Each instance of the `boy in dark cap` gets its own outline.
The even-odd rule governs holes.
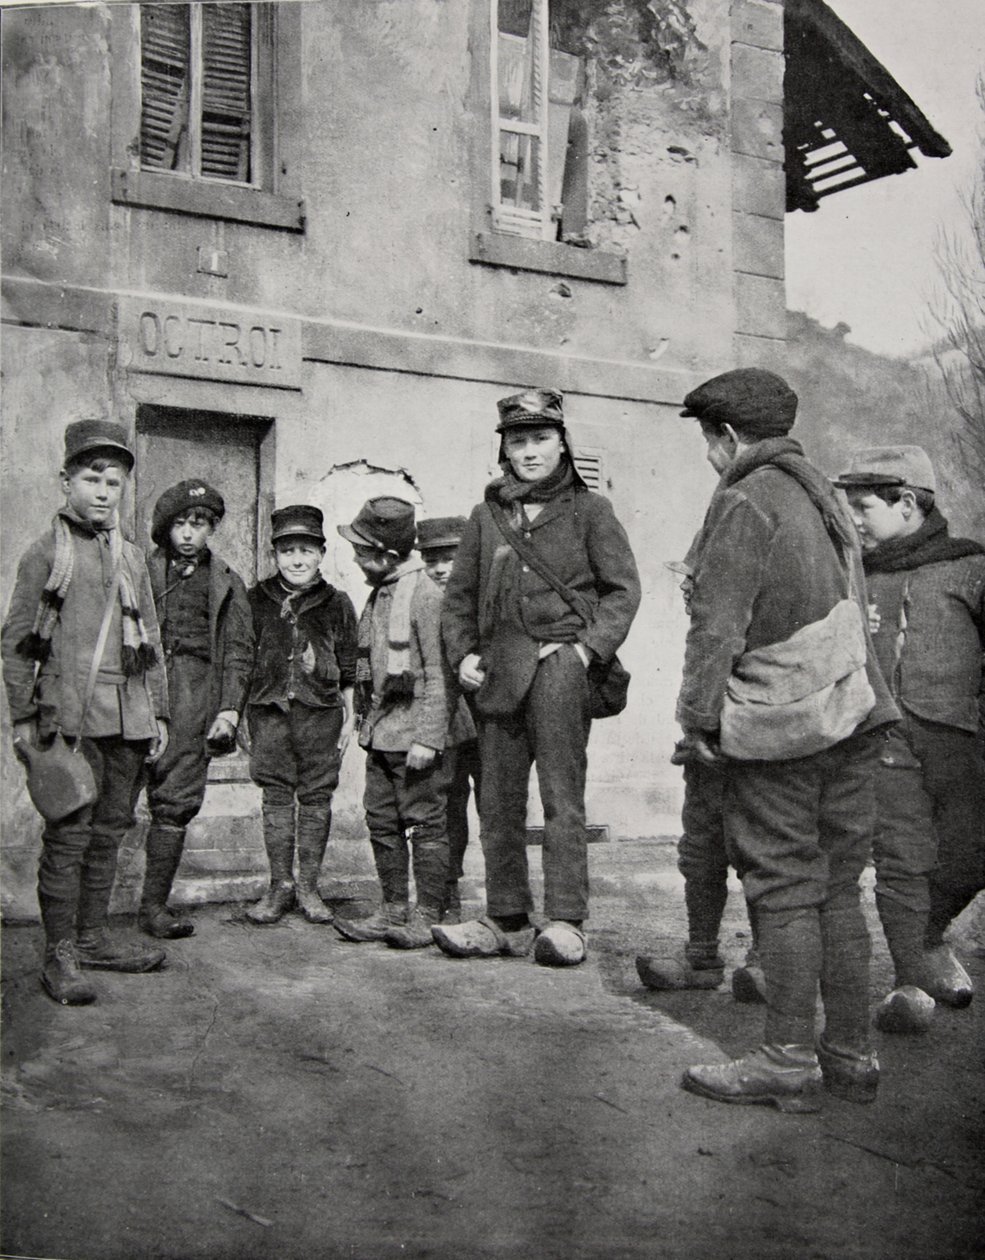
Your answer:
[[[877,778],[878,815],[874,841],[877,907],[895,967],[896,987],[878,1007],[875,1021],[886,1032],[915,1033],[927,1028],[936,1002],[963,1008],[973,999],[972,980],[943,939],[947,927],[985,885],[985,763],[982,758],[979,704],[983,685],[982,654],[985,643],[985,549],[976,540],[951,538],[946,520],[935,504],[936,477],[930,460],[923,448],[905,445],[860,449],[835,484],[845,491],[861,541],[877,657],[904,719],[885,739]]]
[[[151,936],[168,939],[192,935],[193,923],[169,910],[167,903],[182,854],[186,829],[203,804],[210,756],[232,751],[252,668],[252,621],[245,588],[240,576],[210,548],[210,540],[225,511],[224,499],[211,485],[195,477],[168,488],[157,501],[152,514],[151,536],[156,548],[147,560],[166,660],[171,709],[170,743],[164,755],[148,769],[147,799],[152,821],[146,837],[146,865],[138,919],[141,928]]]
[[[22,555],[2,635],[3,676],[17,745],[44,746],[59,733],[80,748],[93,773],[98,795],[94,802],[44,827],[38,877],[38,896],[46,943],[41,983],[53,1000],[65,1005],[91,1003],[97,994],[79,967],[140,973],[161,966],[165,952],[116,940],[107,933],[108,912],[120,845],[131,824],[144,761],[161,757],[167,746],[168,699],[154,602],[143,553],[123,537],[117,509],[135,461],[126,428],[105,419],[82,419],[67,426],[61,482],[65,500],[50,529]]]
[[[460,923],[461,907],[459,887],[468,840],[468,802],[472,792],[478,804],[481,787],[481,766],[475,721],[466,696],[460,694],[449,728],[445,752],[448,787],[446,816],[449,845],[449,871],[442,923]],[[419,522],[417,546],[429,576],[443,592],[453,571],[455,558],[467,518],[455,517],[425,519]]]
[[[443,951],[458,957],[523,956],[533,947],[535,962],[548,966],[573,966],[585,961],[589,898],[585,808],[587,748],[592,718],[588,671],[593,661],[609,662],[627,635],[640,600],[639,577],[629,541],[607,498],[589,491],[577,471],[564,419],[562,394],[552,389],[530,389],[498,401],[501,477],[490,484],[467,524],[445,596],[442,627],[448,657],[464,690],[476,694],[482,767],[481,837],[486,869],[487,914],[461,925],[436,925],[434,936]],[[550,922],[538,937],[529,916],[533,908],[527,863],[526,822],[530,768],[535,761],[544,809],[544,910]],[[529,553],[522,558],[512,538]]]
[[[322,512],[314,506],[292,505],[273,511],[271,536],[278,573],[258,583],[249,593],[255,642],[255,665],[248,698],[251,778],[262,788],[263,835],[270,868],[270,887],[258,903],[247,911],[247,919],[256,924],[275,924],[295,903],[309,923],[332,923],[333,915],[319,895],[318,879],[330,831],[332,799],[338,783],[342,757],[352,736],[357,644],[355,612],[348,595],[326,583],[319,570],[326,551]],[[294,880],[295,846],[298,872]]]
[[[688,1068],[682,1083],[691,1091],[722,1102],[772,1104],[785,1111],[815,1111],[821,1106],[821,1086],[859,1103],[875,1098],[879,1068],[871,1047],[868,1006],[870,941],[860,903],[859,880],[869,854],[875,814],[874,778],[883,727],[898,717],[868,638],[861,560],[854,531],[829,482],[807,461],[799,443],[788,436],[796,413],[797,397],[781,378],[759,369],[739,369],[716,377],[686,396],[683,415],[698,418],[709,461],[720,477],[695,548],[690,624],[677,714],[689,752],[724,771],[723,812],[728,846],[756,920],[761,963],[766,981],[765,1044],[736,1061]],[[815,1010],[819,984],[825,1011],[825,1029],[815,1043]]]
[[[448,843],[445,818],[447,773],[442,754],[447,739],[450,695],[440,637],[441,592],[425,575],[423,561],[411,555],[415,542],[414,506],[394,497],[382,496],[366,502],[350,525],[338,525],[338,533],[351,543],[371,591],[359,623],[360,743],[367,753],[364,803],[371,844],[382,890],[382,905],[367,919],[335,923],[342,937],[354,941],[382,940],[396,948],[422,948],[432,944],[431,926],[441,918],[448,877]],[[408,843],[411,848],[417,905],[409,912]]]

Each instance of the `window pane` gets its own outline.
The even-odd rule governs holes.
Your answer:
[[[140,5],[141,39],[141,120],[140,143],[141,166],[148,168],[166,170],[185,169],[187,164],[187,135],[189,92],[189,57],[190,43],[188,6],[175,4],[149,5]]]
[[[251,181],[252,65],[251,24],[251,6],[247,4],[202,5],[203,28],[202,39],[203,52],[201,172],[204,177],[245,182]]]

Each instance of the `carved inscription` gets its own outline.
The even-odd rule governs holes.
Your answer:
[[[300,322],[221,308],[211,309],[171,302],[128,298],[121,302],[120,322],[121,336],[129,348],[129,368],[133,371],[169,374],[294,389],[300,388]]]

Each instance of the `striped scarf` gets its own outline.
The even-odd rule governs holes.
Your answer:
[[[72,580],[75,563],[75,543],[69,520],[95,534],[91,526],[58,513],[53,520],[54,556],[51,570],[41,595],[31,631],[16,645],[19,654],[42,664],[49,658],[51,651],[51,637]],[[129,571],[123,561],[123,538],[115,515],[106,528],[114,569],[117,575],[117,591],[120,600],[123,644],[121,658],[123,672],[128,677],[142,675],[157,662],[157,654],[149,641]]]
[[[388,652],[386,676],[381,695],[381,704],[385,706],[409,702],[414,696],[415,675],[410,667],[411,601],[424,565],[420,558],[408,558],[389,574],[371,593],[359,621],[358,633],[357,685],[372,687],[371,651],[373,616],[378,595],[383,586],[395,584],[387,629]]]

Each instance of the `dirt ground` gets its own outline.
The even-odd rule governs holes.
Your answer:
[[[522,1257],[537,1260],[638,1257],[956,1258],[982,1256],[985,952],[975,934],[963,936],[960,951],[982,994],[965,1012],[938,1010],[932,1031],[920,1040],[877,1036],[883,1073],[879,1097],[869,1108],[830,1099],[821,1115],[789,1116],[761,1107],[727,1107],[683,1093],[678,1082],[687,1064],[719,1060],[758,1043],[763,1009],[736,1005],[729,993],[656,995],[640,989],[633,957],[676,943],[684,930],[682,887],[668,843],[615,843],[591,846],[594,900],[588,964],[559,973],[524,960],[452,961],[433,949],[411,953],[343,942],[331,928],[309,926],[294,914],[270,929],[246,926],[239,905],[195,910],[196,936],[171,944],[167,969],[144,977],[98,974],[99,1002],[81,1010],[55,1007],[37,985],[40,930],[29,925],[3,931],[3,1255],[78,1260],[250,1260]],[[748,941],[737,884],[723,938],[730,963],[740,962]],[[890,976],[885,948],[877,928],[873,992],[883,993]],[[477,907],[482,874],[472,869],[466,887]]]

